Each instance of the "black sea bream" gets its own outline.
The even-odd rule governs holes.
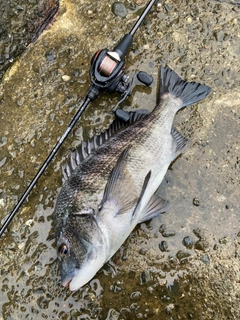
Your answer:
[[[57,248],[60,265],[62,284],[73,290],[77,290],[89,281],[104,264],[110,259],[123,243],[137,224],[153,218],[166,210],[167,202],[154,193],[161,183],[170,164],[183,150],[187,141],[177,130],[172,128],[173,120],[177,111],[184,107],[204,99],[210,92],[210,87],[194,82],[185,82],[173,71],[167,67],[162,67],[160,82],[160,102],[150,114],[131,113],[129,124],[124,124],[116,119],[107,131],[83,144],[80,152],[78,149],[64,169],[64,184],[57,198],[54,217],[57,242]]]

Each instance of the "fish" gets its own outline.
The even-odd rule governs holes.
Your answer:
[[[155,193],[161,183],[169,166],[185,149],[187,141],[173,126],[173,121],[176,114],[180,109],[203,100],[211,91],[210,87],[201,83],[183,81],[169,66],[161,67],[159,102],[151,113],[139,111],[130,113],[130,120],[126,123],[116,119],[105,132],[82,143],[80,148],[71,154],[69,162],[63,167],[63,185],[57,197],[54,213],[55,234],[57,241],[57,254],[59,261],[62,285],[73,291],[77,290],[89,282],[108,260],[114,255],[130,234],[137,224],[150,220],[167,210],[169,203]]]

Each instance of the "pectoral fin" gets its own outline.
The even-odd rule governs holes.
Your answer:
[[[132,181],[131,175],[125,170],[123,166],[128,152],[128,147],[122,153],[119,158],[115,166],[110,174],[104,193],[100,208],[112,201],[116,210],[115,214],[122,214],[126,212],[131,209],[137,200],[136,190],[134,185]]]

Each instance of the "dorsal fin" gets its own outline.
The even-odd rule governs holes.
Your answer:
[[[98,135],[96,135],[86,141],[83,141],[75,150],[70,152],[70,159],[62,167],[62,181],[64,182],[70,177],[72,173],[78,165],[96,150],[113,136],[117,134],[121,130],[128,127],[149,114],[149,111],[145,110],[138,110],[134,112],[129,112],[130,119],[126,122],[121,120],[117,118],[112,122],[107,130]]]

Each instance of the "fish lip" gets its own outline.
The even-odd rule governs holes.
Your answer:
[[[61,282],[64,287],[68,287],[70,283],[75,275],[75,270],[71,272],[69,274],[63,278]]]

